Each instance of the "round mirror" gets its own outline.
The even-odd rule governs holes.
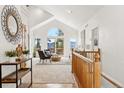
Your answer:
[[[11,14],[8,18],[8,28],[11,35],[16,35],[17,31],[17,23],[15,19]]]
[[[5,7],[4,5],[1,15],[1,23],[2,29],[4,33],[5,37],[7,41],[12,43],[13,44],[17,44],[21,42],[22,34],[22,23],[21,18],[19,14],[18,10],[15,6],[11,5],[6,5]]]

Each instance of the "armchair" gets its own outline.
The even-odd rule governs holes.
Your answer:
[[[47,57],[51,57],[52,55],[51,51],[49,49],[45,49],[44,52]]]
[[[44,63],[44,60],[48,61],[46,60],[49,59],[51,63],[51,56],[47,56],[43,51],[38,50],[39,57],[40,59],[40,63],[42,59]]]

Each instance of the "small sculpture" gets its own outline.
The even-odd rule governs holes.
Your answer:
[[[17,56],[19,57],[23,56],[23,50],[21,44],[18,44],[17,49],[16,47]]]
[[[19,57],[20,61],[24,59],[23,53],[23,49],[21,45],[22,44],[18,44],[17,49],[16,47],[17,56]],[[21,63],[21,68],[25,68],[26,67],[26,63]]]

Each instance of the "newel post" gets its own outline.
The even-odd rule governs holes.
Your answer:
[[[101,75],[100,62],[100,53],[98,51],[96,54],[95,52],[94,59],[94,73],[93,71],[94,75],[93,78],[94,84],[93,82],[94,88],[100,88],[101,86]]]
[[[100,62],[100,55],[98,54],[101,54],[97,52],[96,54],[95,52],[94,59],[95,59],[94,62]]]

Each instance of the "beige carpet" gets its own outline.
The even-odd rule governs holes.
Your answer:
[[[50,63],[50,60],[45,61],[47,60],[43,61],[45,62],[42,61],[40,62],[39,58],[35,58],[34,60],[37,64],[38,65],[71,65],[71,62],[69,58],[61,57],[61,60],[56,62],[57,61],[51,61]]]
[[[71,66],[69,65],[34,65],[33,68],[33,83],[50,83],[48,84],[53,83],[51,84],[56,83],[60,83],[65,84],[72,83],[70,84],[74,83],[74,81],[71,71]]]
[[[34,66],[33,64],[33,84],[74,84],[75,82],[73,76],[71,72],[71,65],[39,65],[35,64]],[[28,77],[30,77],[30,73],[28,73],[25,77],[25,79],[23,79],[23,82],[30,82],[30,78]]]

